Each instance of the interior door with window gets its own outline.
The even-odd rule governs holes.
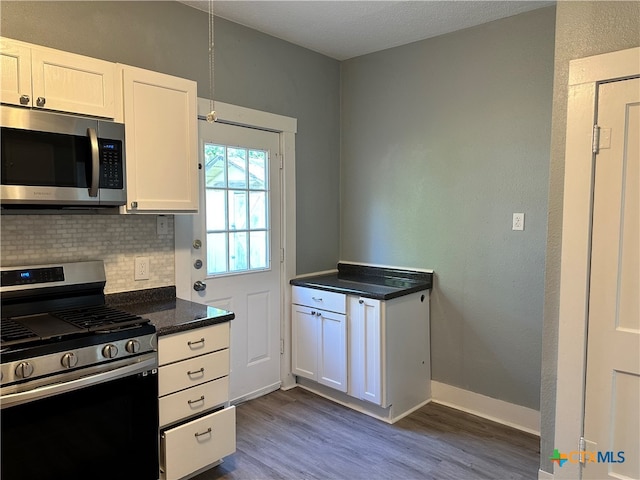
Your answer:
[[[234,403],[276,390],[280,385],[281,249],[281,204],[279,134],[272,132],[199,120],[200,170],[200,212],[196,215],[175,216],[176,247],[191,249],[191,264],[175,266],[180,269],[189,268],[192,274],[181,278],[191,278],[191,300],[235,312],[235,319],[231,321],[231,347],[230,400]],[[188,242],[189,246],[180,245]]]

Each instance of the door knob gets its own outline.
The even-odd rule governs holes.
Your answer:
[[[197,239],[193,241],[193,248],[196,249],[200,249],[202,247],[202,243],[201,240]]]
[[[206,284],[200,281],[196,281],[193,286],[193,289],[196,291],[204,291],[206,288]]]

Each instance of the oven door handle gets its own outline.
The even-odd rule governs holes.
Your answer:
[[[134,364],[128,365],[104,372],[98,373],[68,381],[45,386],[37,388],[27,391],[4,395],[0,399],[0,405],[2,409],[38,400],[44,398],[106,382],[142,373],[157,368],[157,357],[154,352],[153,354],[143,355],[140,360]]]

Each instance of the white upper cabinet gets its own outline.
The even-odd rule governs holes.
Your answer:
[[[198,211],[199,198],[198,181],[197,86],[194,81],[124,65],[117,65],[122,84],[122,111],[116,115],[116,120],[125,123],[126,149],[127,205],[122,209],[127,213],[194,213]]]
[[[1,78],[2,86],[0,92],[2,103],[100,117],[115,118],[115,90],[116,64],[101,60],[4,38],[0,38],[0,53],[2,74]]]

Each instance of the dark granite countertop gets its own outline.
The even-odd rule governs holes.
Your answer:
[[[162,287],[158,288],[106,295],[107,305],[147,318],[156,327],[158,336],[166,335],[229,321],[235,318],[235,313],[214,307],[176,298],[175,293],[175,287]]]
[[[388,300],[417,292],[431,289],[433,284],[433,272],[427,272],[380,267],[376,267],[339,263],[337,272],[291,279],[291,285],[313,288],[341,293],[350,294],[382,300]]]

